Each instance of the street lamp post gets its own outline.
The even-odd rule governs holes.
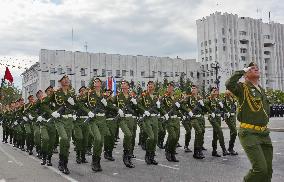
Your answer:
[[[220,81],[219,78],[220,80],[220,76],[218,76],[218,72],[220,68],[219,63],[217,62],[213,63],[211,63],[211,69],[212,67],[215,71],[216,72],[215,83],[218,89],[219,89],[219,85]]]

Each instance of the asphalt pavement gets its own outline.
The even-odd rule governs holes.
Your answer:
[[[74,182],[78,181],[83,182],[88,182],[92,181],[101,182],[160,182],[230,182],[239,182],[250,168],[250,164],[244,152],[241,147],[237,138],[235,150],[240,154],[237,156],[228,156],[217,158],[211,156],[212,149],[211,145],[212,135],[212,128],[207,128],[205,135],[205,146],[208,150],[204,152],[206,158],[202,160],[197,160],[192,157],[192,153],[184,153],[183,148],[177,148],[177,158],[181,161],[178,163],[169,162],[165,159],[164,150],[158,149],[155,156],[160,165],[154,166],[145,164],[144,159],[145,152],[137,144],[134,153],[138,157],[133,160],[136,167],[132,169],[127,168],[123,165],[122,158],[122,132],[120,132],[120,140],[117,144],[117,148],[115,149],[113,154],[116,160],[113,163],[102,158],[101,164],[104,171],[95,174],[91,169],[90,163],[91,161],[91,156],[86,156],[89,163],[77,165],[75,161],[75,154],[73,144],[70,150],[69,167],[71,174],[67,176],[57,170],[58,154],[54,154],[52,159],[53,167],[40,166],[40,160],[34,156],[30,156],[26,153],[14,148],[9,144],[0,143],[0,182],[46,182],[69,181]],[[284,182],[284,134],[281,132],[271,132],[271,137],[273,142],[274,150],[273,168],[274,172],[272,182]],[[180,145],[184,145],[184,138],[185,130],[181,127]],[[225,128],[224,133],[226,143],[228,144],[229,138],[229,130]],[[194,132],[192,129],[192,140],[190,143],[190,148],[193,149]],[[277,122],[284,122],[284,118],[276,118]],[[2,128],[0,129],[0,135],[2,138]],[[221,154],[221,148],[218,146],[219,153]],[[139,131],[138,129],[137,136]]]

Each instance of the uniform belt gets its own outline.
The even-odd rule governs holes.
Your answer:
[[[197,114],[199,115],[194,115],[194,117],[201,117],[201,114]]]
[[[150,114],[150,116],[159,116],[156,114]]]
[[[105,119],[109,121],[115,119],[113,118],[106,118],[108,119]]]
[[[169,118],[171,118],[175,119],[176,118],[181,119],[181,117],[176,116],[178,115],[174,115]]]
[[[79,118],[84,119],[90,118],[87,116],[79,116]]]
[[[240,128],[251,129],[258,131],[265,131],[267,128],[267,126],[259,126],[245,123],[241,122],[240,123]]]
[[[137,118],[138,117],[133,115],[132,118],[137,119]]]
[[[98,113],[95,115],[101,117],[104,116],[106,115],[103,113]]]
[[[63,118],[72,118],[74,116],[71,114],[67,114],[69,115],[62,115]]]
[[[222,114],[217,114],[215,115],[220,117],[221,115]]]
[[[130,114],[125,114],[124,117],[132,117],[134,115]]]
[[[236,114],[234,113],[230,113],[231,116],[234,116]]]

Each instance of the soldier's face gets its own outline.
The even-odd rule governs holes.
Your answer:
[[[49,97],[53,92],[53,88],[48,88],[50,89],[47,89],[46,93]]]
[[[60,85],[64,87],[65,86],[69,86],[70,85],[70,81],[68,77],[64,78],[63,78],[60,83],[62,84]]]
[[[36,96],[37,96],[37,97],[40,101],[43,97],[43,92],[41,91],[39,91]]]
[[[257,77],[257,80],[260,76],[260,72],[258,66],[252,66],[250,70],[246,73],[246,77],[249,79],[256,79]]]
[[[94,80],[94,87],[99,88],[101,88],[101,84],[100,80]]]
[[[191,91],[193,95],[194,94],[197,94],[198,92],[198,91],[197,87],[192,87]]]
[[[149,83],[148,86],[147,90],[148,89],[150,91],[154,91],[155,87],[153,83]]]
[[[86,89],[85,88],[81,88],[80,91],[80,95],[83,95],[86,91]]]
[[[108,98],[111,94],[111,91],[106,91],[106,95]]]
[[[129,86],[127,82],[122,82],[121,88],[124,90],[128,90],[129,88]]]
[[[216,89],[213,89],[211,93],[212,95],[217,96],[219,93],[220,92]]]
[[[175,88],[171,85],[168,85],[167,90],[167,92],[172,93],[174,89]]]
[[[30,97],[28,98],[30,99],[28,99],[30,103],[34,103],[34,97],[32,96]]]

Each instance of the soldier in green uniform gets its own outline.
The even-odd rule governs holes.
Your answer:
[[[37,99],[35,104],[36,108],[35,106],[36,109],[35,114],[36,112],[35,116],[31,116],[34,117],[36,117],[36,121],[34,122],[33,123],[33,127],[34,143],[37,155],[36,153],[36,156],[40,159],[42,159],[41,146],[41,140],[40,136],[41,138],[40,131],[40,124],[41,120],[39,120],[38,115],[39,111],[37,110],[40,108],[36,107],[41,103],[41,101],[43,98],[43,94],[42,90],[38,90],[40,91],[37,91],[36,95]]]
[[[133,117],[134,114],[135,116],[135,111],[134,111],[137,106],[137,100],[130,95],[129,90],[129,84],[127,81],[123,80],[121,83],[121,87],[122,91],[113,98],[113,103],[117,108],[117,112],[119,113],[120,117],[119,121],[119,126],[124,134],[123,145],[123,150],[124,148],[123,155],[123,161],[126,166],[126,167],[133,168],[135,167],[131,160],[133,152],[132,150],[134,149],[133,142],[133,138],[135,138],[134,133],[133,133],[135,129],[136,125],[136,123]]]
[[[114,159],[112,154],[115,143],[116,138],[116,133],[118,126],[118,122],[117,122],[113,120],[117,113],[115,110],[107,109],[106,112],[106,123],[108,128],[110,132],[110,135],[105,136],[104,145],[104,158],[110,161],[114,161],[116,159]],[[106,98],[107,102],[113,103],[112,102],[112,91],[110,90],[106,90]]]
[[[234,149],[235,140],[237,136],[236,121],[236,102],[231,92],[227,90],[226,89],[224,100],[223,98],[224,111],[224,115],[225,121],[228,126],[230,130],[230,139],[229,143],[228,152],[232,155],[238,155],[238,154]]]
[[[18,123],[16,127],[17,135],[18,139],[17,140],[18,148],[22,150],[23,151],[25,151],[25,129],[24,124],[25,124],[23,119],[24,111],[24,100],[25,99],[21,98],[17,101],[17,108],[16,115],[17,121]]]
[[[265,182],[270,182],[272,178],[273,168],[272,170],[273,148],[267,125],[269,121],[269,101],[265,93],[265,91],[259,84],[260,72],[257,65],[253,62],[248,65],[248,67],[236,72],[227,80],[226,85],[227,89],[229,90],[237,97],[238,101],[237,118],[240,123],[239,135],[240,142],[247,156],[251,163],[252,167],[244,178],[244,181],[249,182],[254,182],[258,181]],[[244,76],[245,80],[243,83],[238,80]]]
[[[28,101],[30,101],[25,105],[24,106],[24,112],[23,116],[25,132],[26,132],[26,138],[25,136],[27,148],[27,153],[28,151],[30,156],[31,155],[33,154],[34,141],[33,134],[32,120],[35,118],[31,115],[32,110],[34,109],[33,107],[35,103],[35,101],[33,95],[31,95],[28,97]]]
[[[2,142],[4,143],[8,143],[9,128],[8,121],[9,123],[8,119],[9,107],[8,105],[6,106],[4,106],[2,107],[0,113],[1,111],[0,115],[2,124],[3,132],[3,138]]]
[[[162,107],[164,111],[165,112],[161,114],[165,116],[164,117],[166,123],[165,125],[167,133],[168,131],[168,136],[166,144],[165,151],[166,159],[171,162],[178,162],[180,161],[176,159],[176,148],[179,140],[180,134],[180,117],[177,115],[180,115],[180,111],[185,112],[183,111],[187,111],[183,107],[179,102],[180,99],[179,96],[175,95],[174,90],[174,84],[175,83],[171,82],[169,83],[168,84],[167,91],[165,94],[162,99]]]
[[[60,139],[59,144],[60,149],[59,158],[59,162],[58,169],[64,173],[65,174],[69,174],[70,172],[67,166],[68,162],[70,143],[73,126],[74,116],[74,107],[75,103],[74,101],[75,93],[70,84],[70,80],[69,80],[68,76],[64,75],[59,81],[60,85],[60,87],[58,90],[54,92],[54,96],[51,100],[55,105],[55,111],[51,114],[55,119],[55,126],[58,133]]]
[[[108,104],[110,105],[107,101],[101,87],[102,82],[99,78],[95,78],[93,82],[93,87],[89,90],[87,99],[88,105],[90,109],[88,113],[89,117],[92,118],[89,123],[91,129],[91,133],[93,136],[93,148],[92,165],[92,169],[94,172],[98,172],[102,171],[101,165],[100,163],[102,150],[104,142],[104,138],[106,135],[110,135],[106,122],[105,111]]]
[[[151,164],[156,165],[159,163],[154,159],[155,155],[156,147],[158,139],[158,118],[162,112],[161,104],[159,100],[159,96],[158,95],[154,93],[155,89],[155,86],[153,81],[149,81],[147,84],[147,91],[144,91],[141,95],[139,102],[142,106],[144,110],[148,111],[150,113],[145,113],[149,115],[147,116],[148,115],[143,116],[146,118],[142,121],[142,128],[144,135],[146,139],[145,143],[146,143],[145,150],[146,148],[145,162],[149,165]]]
[[[204,157],[202,150],[202,139],[203,131],[202,120],[203,118],[202,113],[203,113],[205,109],[204,107],[204,103],[201,96],[199,95],[198,94],[198,89],[196,85],[192,85],[191,89],[191,93],[187,100],[186,99],[186,103],[189,109],[189,113],[188,114],[190,122],[191,127],[194,128],[195,132],[194,148],[194,152],[193,157],[197,159],[203,159]],[[189,138],[188,141],[185,141],[185,149],[186,149],[189,143]]]
[[[73,140],[75,141],[76,153],[76,162],[79,164],[83,163],[87,163],[87,161],[85,157],[88,141],[90,130],[88,123],[84,122],[89,116],[88,115],[89,110],[85,107],[87,107],[87,90],[85,86],[82,86],[79,90],[79,94],[76,98],[76,114],[77,118],[75,122],[74,123],[74,136]]]
[[[224,107],[223,104],[219,98],[219,91],[216,87],[212,87],[211,90],[211,94],[208,98],[205,105],[206,105],[206,108],[209,114],[208,119],[213,128],[213,135],[212,146],[213,150],[212,152],[212,156],[218,157],[222,157],[217,153],[217,143],[218,139],[223,152],[223,156],[229,155],[229,154],[226,149],[224,139],[223,133],[221,127],[221,114]]]

